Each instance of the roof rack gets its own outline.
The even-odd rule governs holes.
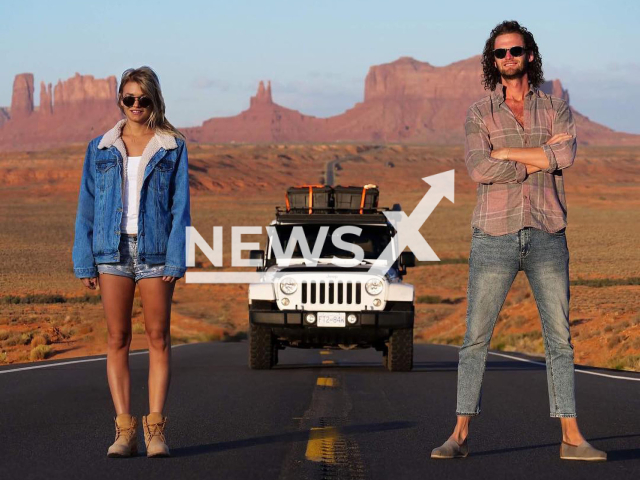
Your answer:
[[[334,211],[318,213],[304,213],[288,211],[280,206],[276,206],[276,219],[278,224],[336,224],[336,223],[353,225],[362,224],[385,224],[389,223],[387,218],[383,212],[391,210],[386,207],[379,208],[361,213]]]

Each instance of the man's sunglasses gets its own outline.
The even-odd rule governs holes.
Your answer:
[[[502,48],[493,50],[495,58],[500,59],[504,59],[506,56],[508,50],[513,57],[519,57],[523,55],[526,49],[522,46],[514,46],[508,49]]]
[[[152,105],[152,100],[148,97],[143,95],[138,97],[132,96],[123,96],[122,102],[125,106],[130,108],[135,104],[135,100],[138,99],[138,103],[140,108],[146,108]]]

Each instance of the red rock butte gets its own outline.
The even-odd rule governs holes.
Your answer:
[[[371,67],[365,79],[364,100],[341,114],[326,118],[310,116],[277,104],[273,101],[271,83],[260,82],[255,96],[251,97],[248,109],[234,116],[208,119],[201,126],[181,129],[190,141],[203,143],[258,142],[388,142],[435,144],[461,144],[464,138],[463,126],[467,108],[487,93],[482,87],[480,55],[442,67],[436,67],[409,57],[402,57],[391,63]],[[42,148],[73,142],[87,141],[105,132],[121,117],[116,101],[116,77],[104,79],[78,75],[56,85],[52,95],[51,86],[41,83],[40,106],[34,109],[34,83],[32,74],[19,74],[15,78],[11,107],[0,109],[0,150],[18,150]],[[640,145],[640,135],[617,132],[582,115],[571,107],[576,119],[579,142],[583,144],[612,145]],[[558,79],[544,83],[541,90],[569,102],[569,94]]]

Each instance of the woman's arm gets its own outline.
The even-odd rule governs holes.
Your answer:
[[[94,172],[94,163],[93,152],[95,148],[95,141],[91,141],[88,145],[84,161],[75,225],[75,234],[72,255],[75,276],[79,278],[90,278],[97,277],[97,269],[95,265],[92,248],[93,234],[95,181]]]
[[[164,276],[171,276],[177,278],[184,276],[186,269],[186,227],[191,225],[188,161],[186,142],[183,142],[181,147],[176,166],[176,173],[173,182],[170,187],[172,225],[167,244],[167,248],[164,271]]]

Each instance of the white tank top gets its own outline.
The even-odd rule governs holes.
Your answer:
[[[133,234],[137,234],[138,230],[138,216],[139,202],[138,195],[139,191],[137,183],[137,174],[141,156],[128,156],[127,172],[124,189],[123,208],[124,209],[121,224],[121,232]]]

